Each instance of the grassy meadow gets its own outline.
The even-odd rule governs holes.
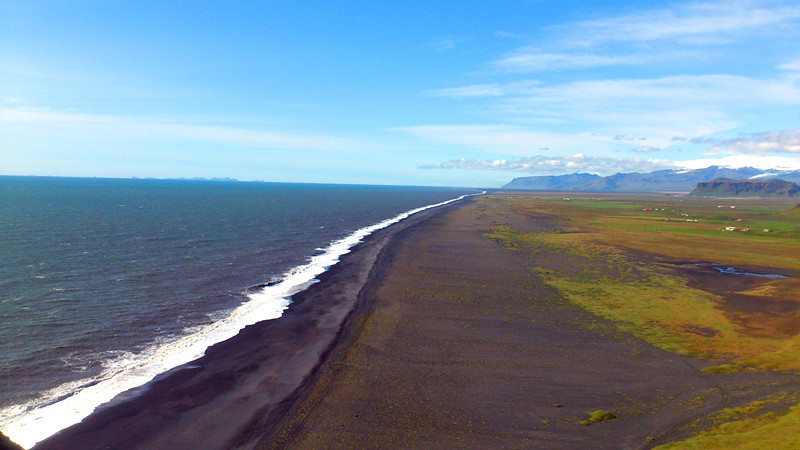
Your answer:
[[[700,199],[666,195],[656,196],[580,194],[502,193],[478,198],[475,213],[491,216],[491,227],[483,235],[509,249],[529,258],[531,275],[539,277],[573,303],[611,321],[620,331],[672,352],[709,358],[709,366],[702,370],[713,376],[732,372],[765,370],[800,371],[800,226],[800,207],[793,201],[770,199]],[[800,405],[796,396],[786,393],[761,400],[760,404],[735,411],[723,411],[708,419],[701,434],[669,448],[716,448],[767,439],[773,443],[797,444]],[[781,274],[784,278],[718,273],[715,265],[729,266],[746,273]]]

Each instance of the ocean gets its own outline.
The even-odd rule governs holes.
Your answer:
[[[228,338],[248,324],[280,317],[291,295],[303,289],[367,235],[420,209],[472,194],[475,190],[446,188],[123,179],[24,177],[0,177],[0,394],[0,430],[26,447],[78,421],[122,392],[144,384],[157,375],[201,356],[207,347]]]

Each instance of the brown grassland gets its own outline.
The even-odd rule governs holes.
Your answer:
[[[495,217],[483,233],[506,248],[534,260],[535,254],[561,255],[565,258],[535,258],[537,265],[528,269],[574,304],[612,322],[617,329],[670,352],[697,356],[720,362],[702,370],[714,374],[738,372],[797,372],[800,368],[800,208],[785,200],[733,199],[693,199],[671,196],[620,196],[532,194],[507,193],[486,196],[477,200],[478,213]],[[796,448],[800,439],[800,393],[779,392],[754,401],[747,405],[715,411],[686,425],[694,428],[689,439],[669,444],[665,448],[716,448],[732,446],[747,448]],[[547,230],[525,230],[526,217],[548,223]],[[739,273],[721,272],[727,266]]]

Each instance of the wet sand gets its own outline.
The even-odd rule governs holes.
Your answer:
[[[699,369],[722,362],[670,354],[619,332],[608,323],[570,304],[538,279],[529,268],[543,265],[546,254],[525,258],[485,238],[480,231],[499,218],[480,215],[470,200],[422,213],[371,236],[296,300],[281,319],[252,325],[232,339],[212,347],[203,358],[153,383],[145,394],[100,411],[35,448],[343,448],[514,447],[559,448],[646,448],[688,435],[691,422],[725,406],[740,405],[768,393],[799,388],[797,376],[774,373],[707,374]],[[579,424],[594,410],[610,410],[618,418],[586,426]],[[548,225],[528,217],[527,230]]]

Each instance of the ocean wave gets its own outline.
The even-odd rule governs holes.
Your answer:
[[[413,209],[370,226],[359,229],[344,238],[333,242],[319,254],[310,257],[308,263],[292,268],[279,280],[273,280],[253,291],[245,292],[248,300],[223,317],[211,323],[186,329],[180,336],[158,340],[141,352],[135,353],[125,352],[105,361],[100,375],[66,383],[42,393],[33,401],[4,408],[0,412],[0,430],[14,441],[26,448],[30,447],[61,430],[79,422],[100,406],[109,402],[122,393],[144,385],[158,375],[202,357],[207,348],[234,336],[243,328],[261,321],[279,318],[290,303],[291,296],[305,289],[317,281],[317,277],[338,262],[340,258],[369,235],[422,211],[451,203],[479,193],[465,195],[446,201]]]

